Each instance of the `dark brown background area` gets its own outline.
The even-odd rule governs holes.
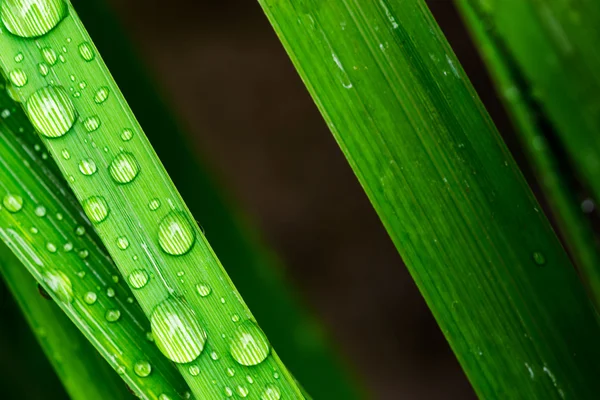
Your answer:
[[[179,118],[187,125],[197,151],[217,175],[222,183],[264,233],[265,240],[283,259],[288,276],[330,330],[377,399],[474,399],[472,390],[386,233],[257,3],[251,0],[170,0],[167,7],[163,0],[111,0],[113,7]],[[509,126],[482,65],[450,1],[430,1],[430,6],[479,92],[510,144],[514,142]]]

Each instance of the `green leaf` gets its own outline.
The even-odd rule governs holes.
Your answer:
[[[17,301],[38,341],[55,370],[72,400],[104,400],[108,398],[117,400],[134,398],[131,394],[127,392],[126,387],[121,378],[115,373],[81,333],[66,317],[60,308],[53,302],[43,298],[38,291],[36,281],[20,262],[3,243],[0,243],[0,271],[11,292]]]
[[[291,2],[280,0],[259,0],[266,13],[388,231],[480,398],[594,398],[600,389],[597,338],[600,333],[593,310],[571,264],[449,46],[422,0],[385,0],[366,2],[360,0]]]
[[[78,198],[124,278],[129,283],[145,314],[150,318],[156,342],[166,357],[175,362],[194,395],[200,398],[237,394],[259,396],[275,389],[282,397],[303,398],[298,386],[257,326],[252,315],[233,286],[155,154],[71,6],[66,14],[47,34],[21,38],[4,31],[0,35],[0,65],[4,71],[21,70],[28,80],[13,82],[18,97],[23,99],[26,112]],[[37,16],[29,16],[19,2],[10,5],[14,14],[24,14],[29,24],[35,24]],[[238,338],[242,338],[247,355],[242,358],[235,350]],[[59,0],[47,1],[49,7],[58,7]],[[33,27],[24,27],[22,32],[34,32]],[[250,323],[255,329],[246,329]]]

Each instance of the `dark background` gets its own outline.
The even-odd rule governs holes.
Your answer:
[[[472,390],[379,220],[308,94],[257,2],[249,0],[170,0],[167,7],[162,0],[112,0],[111,4],[176,114],[187,125],[197,152],[263,233],[266,241],[282,258],[289,278],[331,331],[332,335],[366,381],[367,386],[378,399],[468,399],[475,397]],[[508,124],[481,62],[450,1],[430,1],[431,8],[501,130],[513,142]]]
[[[287,278],[296,285],[299,293],[323,322],[376,399],[471,399],[476,397],[384,229],[294,69],[256,0],[110,0],[111,5],[176,116],[186,127],[195,151],[209,167],[223,187],[261,231],[265,240],[283,261]],[[516,158],[530,177],[510,126],[483,65],[451,2],[430,0],[430,7]],[[26,343],[30,339],[25,335],[10,337],[17,329],[0,329],[0,340]],[[1,363],[6,364],[23,353],[2,354],[11,347],[0,349]],[[7,325],[22,324],[17,314],[4,315]],[[38,398],[44,399],[44,389],[40,386]]]

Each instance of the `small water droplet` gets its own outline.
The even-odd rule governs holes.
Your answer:
[[[135,270],[129,275],[128,280],[131,286],[135,289],[140,289],[144,287],[147,283],[149,279],[149,275],[146,271],[141,269],[136,269],[138,270]]]
[[[94,304],[97,300],[97,294],[94,292],[90,291],[85,294],[83,299],[86,304],[90,305]]]
[[[50,70],[49,71],[49,66],[45,63],[39,63],[38,66],[38,70],[41,76],[42,75],[44,77],[48,75]]]
[[[270,352],[270,346],[265,335],[259,327],[252,321],[246,321],[240,324],[232,336],[229,349],[232,356],[236,361],[242,365],[249,366],[257,365],[264,361],[268,356]]]
[[[78,47],[81,57],[86,61],[92,61],[95,57],[95,53],[90,43],[86,42],[82,42]]]
[[[101,104],[105,102],[108,98],[110,91],[108,87],[104,86],[98,89],[94,95],[94,102],[98,104]]]
[[[130,244],[127,238],[123,236],[117,238],[117,247],[122,250],[126,250],[129,246]]]
[[[105,220],[109,213],[109,209],[108,205],[106,201],[103,197],[99,196],[93,196],[83,201],[83,207],[86,214],[90,220],[95,223],[99,223]]]
[[[56,219],[60,221],[62,221],[64,217],[63,216],[61,213],[57,213],[56,215]]]
[[[91,159],[85,159],[87,160],[82,160],[79,164],[79,169],[82,174],[88,176],[90,176],[97,172],[97,167],[95,162]]]
[[[22,209],[23,205],[23,200],[21,196],[10,194],[8,194],[4,196],[3,200],[3,204],[6,209],[11,213],[16,213],[20,211]]]
[[[158,238],[160,246],[166,253],[177,256],[187,253],[195,242],[196,234],[186,216],[182,212],[172,211],[165,216],[159,225],[158,234]]]
[[[44,217],[47,213],[47,211],[45,207],[41,205],[40,205],[36,207],[34,213],[35,211],[36,216],[40,217]]]
[[[233,368],[229,367],[226,371],[228,376],[233,377],[235,374],[235,370]]]
[[[163,393],[164,394],[162,394],[159,396],[159,400],[171,400],[171,398],[167,395]]]
[[[231,317],[231,320],[234,322],[238,322],[240,319],[239,315],[235,314]]]
[[[77,236],[82,236],[84,235],[86,231],[85,232],[85,227],[81,226],[77,226],[79,227],[76,227],[75,232]]]
[[[22,52],[20,52],[16,54],[14,58],[15,62],[20,63],[24,60],[24,56]]]
[[[56,52],[51,48],[50,47],[46,47],[41,49],[43,59],[51,66],[55,65],[58,59]]]
[[[249,393],[249,391],[246,387],[240,386],[238,386],[237,389],[238,394],[243,398],[247,397]]]
[[[73,290],[72,285],[70,280],[62,271],[56,270],[50,270],[45,272],[43,276],[44,281],[59,300],[67,304],[73,302]]]
[[[100,119],[96,116],[90,116],[83,121],[83,125],[87,132],[93,132],[100,128],[101,123]]]
[[[247,374],[246,379],[250,384],[253,384],[254,383],[254,379],[249,375],[248,376]]]
[[[57,249],[56,245],[50,242],[49,241],[46,245],[46,249],[51,253],[56,253]]]
[[[108,322],[115,322],[119,320],[121,316],[121,312],[119,310],[115,309],[110,309],[106,311],[105,318]]]
[[[63,248],[65,252],[69,252],[73,250],[73,244],[70,242],[68,242],[64,244]]]
[[[275,385],[271,384],[270,384],[266,386],[264,391],[261,396],[261,400],[280,400],[281,398],[281,393],[279,389]]]
[[[210,355],[211,359],[213,359],[215,361],[219,359],[219,355],[215,352],[213,350]]]
[[[546,263],[546,259],[542,253],[540,252],[534,252],[533,255],[533,259],[536,264],[541,266],[545,264]]]
[[[126,152],[121,152],[114,158],[110,165],[109,170],[111,177],[118,183],[125,184],[130,182],[134,180],[140,172],[140,168],[138,163],[135,157],[132,153]]]
[[[68,160],[71,158],[70,152],[66,149],[63,149],[61,152],[61,154],[63,158],[63,159]]]
[[[38,132],[49,138],[56,138],[64,135],[71,129],[76,119],[76,114],[75,109],[64,88],[57,86],[48,86],[40,89],[33,93],[26,102],[26,111],[31,122]]]
[[[68,8],[64,0],[4,0],[1,4],[0,18],[8,31],[14,35],[26,38],[32,38],[42,36],[54,29],[68,13]]]
[[[89,254],[88,250],[82,249],[84,250],[80,250],[78,253],[79,258],[84,259],[86,259],[89,255]]]
[[[190,375],[194,376],[198,376],[200,372],[199,366],[193,365],[189,367],[189,371]]]
[[[113,288],[109,287],[106,292],[107,293],[107,297],[112,298],[115,296],[115,290]]]
[[[155,199],[151,200],[148,206],[151,211],[155,211],[159,208],[161,204],[159,199]]]
[[[150,363],[146,361],[138,361],[134,366],[134,371],[137,375],[141,377],[145,377],[149,376],[152,370]]]
[[[207,336],[206,333],[199,323],[198,319],[191,308],[186,304],[178,300],[172,299],[167,299],[158,305],[151,314],[151,325],[153,334],[157,345],[163,354],[172,361],[179,363],[186,363],[194,361],[203,351]]]
[[[133,137],[133,131],[130,129],[124,129],[121,134],[121,139],[124,141],[128,141],[132,139]]]
[[[28,78],[26,73],[22,69],[18,68],[14,70],[12,70],[9,74],[9,78],[12,83],[15,87],[22,87],[26,85],[28,81]]]
[[[200,296],[205,297],[209,295],[212,291],[210,287],[208,285],[204,284],[197,284],[196,287],[196,289]]]
[[[233,395],[233,390],[231,388],[227,387],[225,387],[225,393],[227,397],[232,397]]]

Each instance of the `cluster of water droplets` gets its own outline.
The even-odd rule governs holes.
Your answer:
[[[170,297],[156,306],[151,315],[152,338],[163,354],[174,363],[191,364],[188,369],[190,375],[197,376],[203,373],[198,365],[192,364],[203,353],[209,339],[201,320],[184,299]],[[87,83],[83,80],[68,90],[50,79],[49,84],[34,91],[25,101],[24,108],[32,125],[45,138],[55,140],[67,135],[79,121],[87,133],[91,134],[102,127],[102,122],[97,115],[80,116],[72,100],[81,96],[80,90],[87,88]],[[0,18],[5,28],[13,35],[24,38],[35,38],[43,36],[55,29],[68,13],[68,6],[64,0],[5,0],[0,3]],[[261,364],[270,354],[270,344],[261,329],[251,320],[240,321],[240,316],[234,315],[231,320],[236,323],[235,331],[231,335],[228,349],[232,359],[244,368]],[[171,210],[159,222],[156,233],[156,243],[169,257],[184,257],[196,243],[196,229],[183,211]],[[90,177],[105,171],[116,185],[131,185],[141,173],[141,167],[133,152],[122,150],[113,157],[105,170],[89,157],[77,161],[77,168],[82,176]],[[47,270],[43,279],[59,300],[65,303],[72,303],[74,296],[72,283],[64,273],[56,270]],[[109,201],[100,195],[93,195],[82,202],[84,211],[92,223],[99,224],[111,217]],[[38,72],[44,77],[48,76],[55,65],[66,62],[67,47],[57,50],[43,46],[40,50],[41,61],[38,65]],[[126,279],[132,290],[143,290],[153,276],[144,269],[140,268],[132,271]],[[17,67],[8,73],[10,84],[17,88],[25,87],[30,80],[23,68]],[[20,196],[8,194],[3,198],[2,204],[7,211],[13,213],[19,212],[23,206],[23,200]],[[94,48],[87,42],[77,44],[78,53],[84,61],[90,62],[96,59]],[[92,99],[96,105],[102,105],[111,97],[108,85],[94,89]],[[259,398],[265,400],[281,399],[281,394],[276,385],[270,384],[263,388]],[[152,367],[147,361],[141,360],[134,365],[134,371],[140,378],[151,375]],[[247,386],[224,387],[224,394],[229,398],[235,394],[246,398],[250,392]],[[196,285],[197,295],[204,299],[212,294],[212,288],[205,282],[200,282]],[[98,292],[89,290],[81,297],[85,304],[92,306],[98,301]],[[121,310],[107,309],[104,318],[110,323],[116,323],[121,317]],[[118,134],[122,142],[129,142],[134,136],[134,130],[125,126]],[[118,249],[125,251],[130,248],[129,238],[120,235],[114,240]],[[148,209],[154,212],[160,209],[161,201],[155,197],[148,202]],[[71,153],[66,148],[60,153],[65,160],[71,160]],[[218,361],[221,357],[213,350],[209,355],[213,361]],[[49,243],[46,248],[52,253],[58,250],[56,245]],[[17,64],[23,61],[24,55],[20,53],[14,57]],[[231,378],[235,375],[235,370],[231,365],[226,371]],[[114,290],[108,287],[106,294],[109,298],[115,296]],[[46,214],[45,209],[40,208],[35,211],[40,217]],[[253,378],[248,374],[247,383],[254,384]],[[63,249],[70,252],[73,248],[71,244]],[[87,251],[78,253],[83,258],[87,257]],[[76,75],[70,75],[71,82],[76,82]],[[162,394],[161,399],[165,400],[169,397]]]

